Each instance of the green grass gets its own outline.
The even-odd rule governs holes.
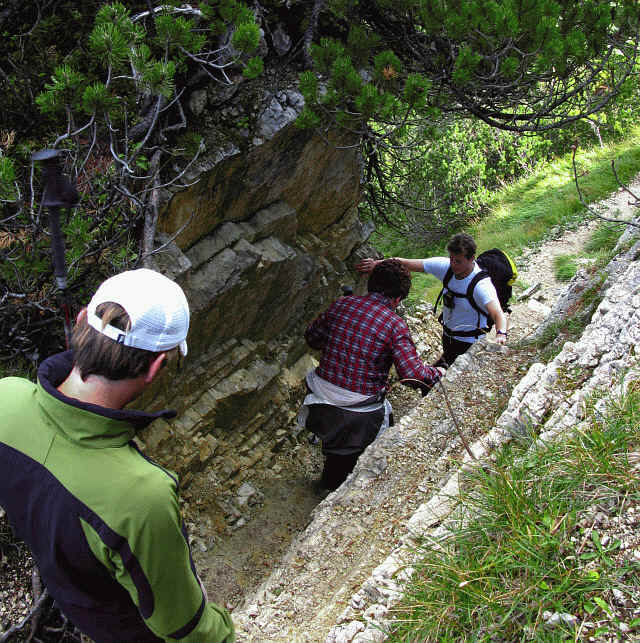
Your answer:
[[[563,157],[496,193],[489,215],[480,222],[466,229],[475,239],[480,251],[494,247],[499,247],[509,252],[515,260],[524,248],[542,240],[556,227],[569,227],[581,222],[588,216],[578,197],[573,176],[571,153]],[[576,159],[580,186],[585,200],[590,203],[603,199],[619,187],[611,169],[611,160],[616,160],[616,170],[621,181],[628,182],[640,171],[640,126],[624,141],[577,152]],[[370,242],[386,256],[423,257],[446,254],[446,241],[438,246],[420,246],[409,236],[388,235],[383,232],[376,233]],[[440,288],[440,282],[431,276],[415,274],[409,301],[434,301]],[[614,227],[620,235],[620,226],[609,226],[611,235]]]
[[[593,525],[594,504],[605,510],[611,518],[621,514],[628,505],[640,502],[640,477],[628,474],[631,467],[628,456],[640,447],[640,392],[630,387],[628,395],[616,403],[610,401],[607,413],[590,411],[590,429],[562,442],[541,446],[526,438],[501,449],[491,470],[476,470],[465,480],[461,514],[468,518],[453,525],[450,538],[439,546],[423,545],[423,560],[403,605],[395,613],[397,628],[388,643],[467,641],[562,641],[587,640],[589,636],[616,636],[619,622],[623,619],[636,635],[640,630],[640,619],[633,616],[633,609],[612,608],[612,589],[618,589],[626,595],[640,584],[640,565],[619,556],[620,542],[614,539],[604,545]],[[544,624],[544,611],[574,615],[577,621],[552,628]]]
[[[578,267],[577,259],[576,255],[570,254],[572,255],[557,255],[553,260],[554,275],[557,281],[564,282],[568,282],[576,274]]]
[[[622,230],[622,225],[613,223],[605,223],[594,231],[584,248],[585,252],[592,256],[608,258],[619,240]]]

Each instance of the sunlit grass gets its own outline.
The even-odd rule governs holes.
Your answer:
[[[584,250],[587,254],[597,259],[602,258],[607,259],[617,243],[624,228],[623,224],[613,223],[602,223],[593,233],[585,245]]]
[[[578,268],[578,264],[576,259],[576,255],[559,255],[553,258],[553,263],[554,275],[557,281],[562,282],[568,282],[576,273]]]

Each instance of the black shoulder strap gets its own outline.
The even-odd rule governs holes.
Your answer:
[[[453,276],[453,272],[451,268],[452,267],[449,267],[443,279],[443,286],[447,288],[450,281]]]
[[[438,305],[443,295],[444,290],[447,286],[453,276],[453,270],[449,267],[443,279],[443,286],[438,295],[433,308],[434,315],[436,314]]]
[[[471,306],[475,309],[478,314],[486,315],[487,313],[481,309],[473,297],[475,288],[478,282],[483,279],[490,278],[489,272],[482,270],[473,277],[467,288],[466,296]]]
[[[466,296],[470,304],[476,311],[478,316],[476,324],[479,330],[480,328],[480,321],[481,315],[487,316],[487,313],[481,309],[475,300],[474,293],[475,288],[478,282],[482,280],[490,277],[489,273],[484,270],[480,270],[472,279],[467,288]]]

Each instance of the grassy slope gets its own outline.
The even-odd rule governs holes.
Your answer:
[[[628,520],[627,509],[640,503],[640,477],[630,474],[640,442],[640,391],[632,387],[624,398],[610,404],[607,414],[592,412],[590,430],[565,441],[537,447],[530,439],[504,448],[490,470],[477,470],[467,479],[461,505],[473,516],[465,524],[458,527],[442,547],[424,545],[424,561],[414,577],[414,585],[402,605],[396,609],[397,629],[387,643],[477,641],[618,641],[623,627],[635,641],[640,634],[640,619],[637,612],[640,564],[628,556],[621,556],[621,538],[602,538],[593,513],[604,508],[612,523],[620,516]],[[555,627],[545,624],[552,612],[560,615]]]
[[[496,193],[489,216],[466,230],[475,238],[480,251],[497,246],[510,253],[515,259],[524,248],[543,239],[556,226],[569,226],[584,219],[585,211],[578,197],[573,175],[571,153],[527,177]],[[576,153],[576,164],[580,177],[579,182],[585,200],[590,203],[602,199],[618,188],[611,166],[611,160],[615,159],[617,172],[621,181],[627,182],[640,171],[640,127],[634,129],[624,141]],[[439,246],[429,247],[417,245],[407,236],[392,241],[380,233],[371,238],[372,244],[387,256],[400,256],[414,258],[446,254],[445,243]],[[440,288],[440,283],[434,277],[418,274],[413,277],[412,291],[409,297],[410,301],[427,300],[433,302]]]

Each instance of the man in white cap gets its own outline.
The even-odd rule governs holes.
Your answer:
[[[152,382],[168,359],[179,351],[185,355],[190,310],[182,288],[158,272],[142,269],[122,273],[105,281],[79,316],[72,337],[72,350],[46,359],[39,368],[37,384],[15,377],[0,380],[0,501],[15,532],[30,548],[47,589],[65,615],[96,643],[112,643],[175,640],[190,642],[232,642],[234,638],[232,621],[225,610],[209,602],[193,566],[179,506],[176,476],[141,455],[132,440],[136,432],[158,417],[173,417],[173,410],[148,413],[124,408]]]

